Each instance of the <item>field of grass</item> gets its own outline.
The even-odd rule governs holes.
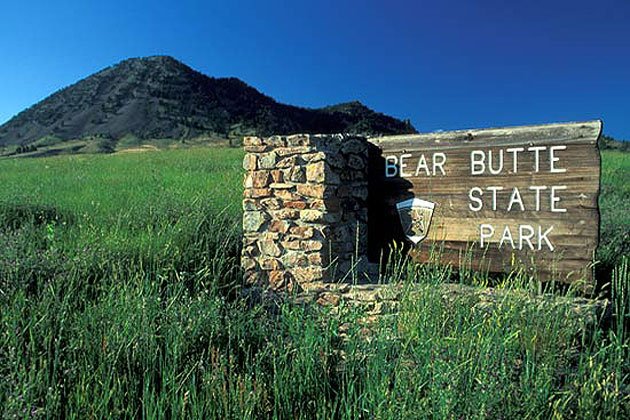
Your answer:
[[[602,163],[600,205],[601,228],[600,233],[600,246],[598,250],[598,258],[606,273],[621,261],[621,256],[630,256],[630,198],[630,153],[615,151],[603,151],[602,156]]]
[[[611,151],[603,153],[601,263],[612,273],[612,315],[606,324],[583,329],[567,301],[550,299],[554,304],[536,305],[520,296],[531,289],[507,294],[491,309],[481,307],[464,294],[445,303],[437,285],[448,280],[447,272],[406,262],[396,270],[398,281],[418,283],[403,294],[399,315],[385,317],[368,331],[358,321],[364,316],[360,308],[344,307],[336,312],[287,300],[272,308],[238,296],[242,174],[240,149],[197,148],[144,153],[0,160],[0,418],[29,417],[314,418],[628,418],[630,414],[630,377],[628,317],[630,313],[630,275],[628,267],[630,220],[630,156]]]

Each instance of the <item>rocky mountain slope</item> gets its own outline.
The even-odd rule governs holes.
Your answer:
[[[416,129],[407,121],[403,121],[375,112],[358,102],[353,102],[317,109],[309,109],[279,103],[236,78],[209,78],[167,55],[125,60],[114,66],[107,68],[55,93],[19,114],[0,127],[0,147],[14,146],[27,151],[43,145],[52,145],[79,139],[106,141],[112,148],[120,139],[132,137],[143,143],[150,143],[151,139],[189,139],[205,136],[212,138],[234,138],[251,134],[262,135],[299,133],[324,133],[343,132],[368,135],[383,134],[414,133]]]

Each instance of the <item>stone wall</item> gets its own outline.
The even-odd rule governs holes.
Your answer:
[[[364,270],[367,263],[367,186],[368,144],[365,138],[340,135],[293,135],[264,138],[248,137],[244,139],[245,156],[243,166],[245,170],[243,209],[243,228],[244,234],[242,260],[246,283],[278,290],[302,289],[313,283],[338,281],[351,279]]]

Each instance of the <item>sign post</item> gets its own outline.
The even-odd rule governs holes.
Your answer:
[[[388,191],[386,207],[392,209],[390,223],[401,223],[402,230],[412,245],[411,254],[419,261],[426,262],[438,254],[441,261],[461,268],[465,260],[471,269],[486,269],[492,272],[509,272],[517,268],[522,268],[544,280],[554,280],[571,283],[582,280],[592,284],[592,263],[598,242],[599,228],[598,200],[600,180],[600,157],[597,144],[602,128],[601,120],[575,123],[447,132],[374,138],[369,141],[380,148],[383,161],[380,188]]]

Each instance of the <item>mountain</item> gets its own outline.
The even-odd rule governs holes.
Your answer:
[[[107,68],[55,93],[19,114],[0,127],[0,147],[15,146],[26,152],[41,146],[58,144],[79,139],[97,140],[106,143],[109,148],[116,147],[117,143],[133,138],[139,143],[153,139],[191,139],[203,136],[211,138],[233,138],[252,134],[261,135],[303,133],[327,133],[342,132],[367,135],[409,133],[416,132],[411,124],[373,111],[359,102],[351,102],[318,109],[309,109],[279,103],[236,78],[209,78],[167,55],[129,59]]]

